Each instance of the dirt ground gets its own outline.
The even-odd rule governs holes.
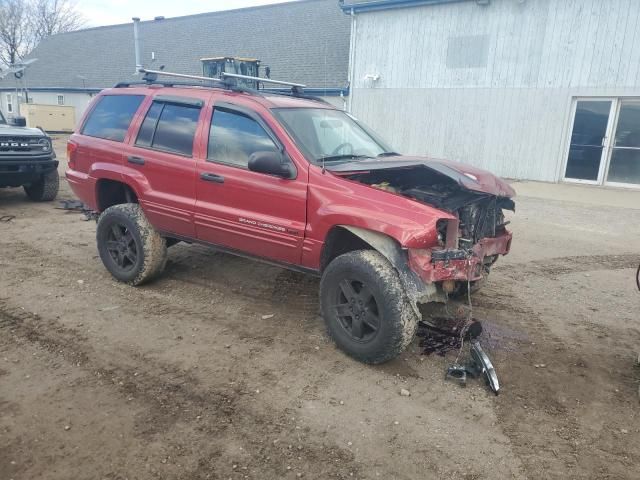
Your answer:
[[[474,316],[483,320],[488,334],[484,340],[504,389],[497,398],[476,380],[464,388],[444,380],[445,368],[455,357],[421,356],[417,341],[398,360],[376,367],[362,365],[345,356],[327,339],[317,304],[318,279],[182,243],[171,248],[167,270],[160,280],[138,289],[116,283],[102,266],[95,245],[95,223],[56,208],[57,203],[30,204],[20,189],[0,191],[0,215],[16,215],[12,221],[0,224],[0,479],[274,479],[279,478],[446,479],[636,479],[640,477],[640,368],[634,365],[640,348],[640,296],[633,279],[640,257],[640,202],[625,209],[530,197],[517,198],[517,214],[510,216],[514,233],[513,252],[498,263],[485,289],[474,296]],[[59,199],[74,198],[64,180]],[[63,159],[64,138],[56,142]],[[402,387],[412,392],[409,397],[398,394]]]

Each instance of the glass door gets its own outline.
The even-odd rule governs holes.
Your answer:
[[[640,186],[640,100],[620,100],[620,106],[611,153],[606,181],[609,184],[622,184],[627,185]]]
[[[610,127],[610,120],[613,103],[612,99],[592,99],[588,100],[577,100],[568,157],[566,163],[565,180],[587,183],[601,183],[607,151],[607,133]]]

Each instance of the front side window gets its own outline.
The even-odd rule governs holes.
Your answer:
[[[208,160],[232,165],[247,168],[250,156],[257,152],[274,152],[279,150],[269,135],[257,121],[242,113],[222,108],[215,108],[211,124],[208,148]]]
[[[378,138],[369,130],[345,112],[338,110],[315,108],[279,108],[272,111],[290,134],[309,160],[316,163],[351,160],[355,158],[373,158],[394,153]]]
[[[82,134],[114,141],[123,142],[132,119],[135,113],[144,99],[144,95],[105,95],[98,100],[98,103],[90,114],[82,130]]]
[[[160,102],[154,102],[150,108],[140,129],[136,141],[136,145],[188,156],[192,156],[195,133],[200,112],[200,107]]]

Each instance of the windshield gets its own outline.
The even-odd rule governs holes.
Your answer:
[[[395,154],[371,131],[348,114],[339,110],[316,108],[281,108],[272,110],[276,116],[309,160],[314,163],[348,161],[360,158],[374,158],[380,156]]]

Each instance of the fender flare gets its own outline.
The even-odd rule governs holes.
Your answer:
[[[417,274],[409,268],[408,257],[407,251],[401,247],[399,243],[390,236],[377,232],[359,227],[345,225],[340,226],[358,237],[381,254],[389,261],[399,274],[400,279],[406,294],[416,314],[421,318],[421,314],[416,303],[426,303],[432,301],[438,301],[440,294],[434,284],[427,284],[422,281]]]

